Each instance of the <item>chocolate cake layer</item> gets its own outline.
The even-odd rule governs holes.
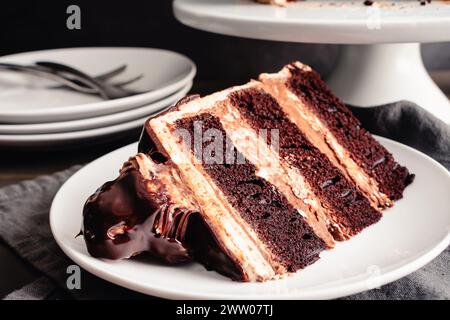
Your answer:
[[[238,91],[230,94],[230,99],[234,106],[240,110],[242,116],[256,128],[279,129],[279,156],[289,164],[297,168],[312,187],[315,194],[330,214],[332,222],[328,226],[330,231],[336,239],[341,240],[346,239],[379,220],[381,215],[378,211],[371,207],[369,202],[354,186],[305,136],[296,125],[289,120],[276,100],[270,95],[259,89],[249,89]],[[270,138],[266,143],[270,144]]]
[[[313,231],[298,212],[274,186],[255,174],[257,169],[246,160],[242,163],[237,163],[237,159],[241,159],[244,157],[236,150],[234,161],[223,163],[209,163],[202,161],[203,168],[225,195],[229,203],[239,212],[241,216],[256,232],[259,237],[275,255],[276,259],[290,272],[303,268],[317,260],[321,251],[325,249],[325,244]],[[203,130],[214,129],[222,133],[225,138],[226,133],[217,117],[205,113],[195,117],[180,119],[176,121],[176,126],[187,130],[194,136],[194,123],[201,123]],[[222,159],[226,158],[225,151],[232,143],[223,139],[220,150],[224,153]],[[203,142],[203,148],[207,148],[210,142]],[[196,152],[193,142],[190,147],[192,152]]]
[[[220,119],[222,125],[227,133],[229,138],[240,153],[251,163],[257,168],[256,175],[264,179],[271,184],[275,186],[298,211],[305,219],[309,226],[313,229],[315,234],[323,240],[326,244],[328,249],[334,248],[335,242],[328,230],[327,223],[328,219],[322,206],[301,174],[290,166],[280,159],[277,149],[267,144],[267,139],[272,142],[278,141],[278,132],[274,130],[261,129],[259,130],[252,127],[232,104],[227,97],[224,101],[218,102],[210,112]],[[252,84],[244,87],[240,87],[240,89],[258,88],[258,83],[254,82]]]
[[[369,176],[376,180],[381,191],[388,196],[389,200],[397,200],[401,198],[405,187],[411,183],[414,177],[409,173],[408,169],[398,164],[390,153],[379,143],[362,127],[360,122],[342,102],[334,95],[330,91],[317,73],[312,70],[298,67],[295,63],[288,66],[291,76],[287,81],[286,86],[300,98],[305,103],[305,107],[309,108],[327,127],[332,133],[337,140],[349,153],[351,157],[362,170]]]

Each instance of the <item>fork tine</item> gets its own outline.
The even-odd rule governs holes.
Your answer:
[[[82,71],[74,68],[74,67],[62,63],[47,61],[38,61],[34,63],[38,66],[50,68],[54,70],[57,74],[62,75],[68,75],[73,78],[77,79],[79,81],[86,83],[86,85],[98,90],[98,94],[104,99],[106,100],[110,99],[114,94],[106,91],[110,90],[105,83],[96,79]],[[112,92],[116,89],[111,89]]]
[[[107,81],[101,79],[108,79],[124,71],[127,65],[122,65],[104,74],[100,75],[100,78],[90,76],[81,71],[60,63],[54,62],[39,61],[32,65],[27,66],[21,65],[4,63],[0,63],[0,69],[5,69],[15,71],[25,72],[46,77],[77,91],[87,93],[100,95],[104,99],[114,99],[126,97],[137,93],[120,87],[134,82],[142,78],[142,74],[136,77],[113,84],[108,83]]]
[[[143,74],[141,74],[137,76],[127,80],[116,82],[110,83],[115,86],[122,87],[128,85],[137,81],[143,78]]]
[[[126,63],[110,71],[104,73],[94,77],[97,79],[98,80],[104,81],[110,79],[123,72],[127,67]]]

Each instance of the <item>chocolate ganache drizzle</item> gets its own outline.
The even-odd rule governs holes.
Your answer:
[[[127,162],[120,171],[120,175],[116,180],[106,183],[94,194],[87,200],[84,209],[83,233],[89,253],[95,257],[114,259],[128,258],[146,251],[170,264],[185,262],[191,259],[188,250],[183,244],[190,215],[198,211],[194,203],[189,196],[189,191],[184,188],[174,170],[163,164],[156,164],[144,154],[138,154]]]
[[[226,248],[216,237],[208,221],[202,213],[192,192],[184,184],[177,171],[161,148],[154,141],[145,128],[139,144],[139,154],[129,159],[122,168],[118,178],[103,185],[88,199],[84,207],[82,232],[89,252],[94,257],[110,259],[120,259],[129,258],[143,252],[147,252],[169,264],[175,264],[195,260],[204,265],[207,270],[214,270],[235,280],[245,281],[247,277],[240,266],[231,258]]]

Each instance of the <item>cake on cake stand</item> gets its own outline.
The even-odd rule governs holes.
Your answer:
[[[365,6],[362,1],[340,1],[312,0],[293,3],[284,8],[254,3],[250,0],[175,0],[173,6],[175,15],[179,21],[191,27],[217,33],[258,39],[293,42],[344,44],[338,64],[334,72],[327,81],[336,94],[348,104],[363,107],[373,106],[403,100],[408,100],[416,103],[444,121],[450,124],[450,101],[431,79],[423,64],[420,49],[420,43],[450,41],[450,2],[433,0],[430,4],[422,5],[417,1],[404,0],[390,1],[374,1],[373,6]]]

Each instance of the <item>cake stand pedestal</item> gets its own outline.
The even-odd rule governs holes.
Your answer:
[[[424,66],[420,51],[420,43],[446,41],[450,41],[450,5],[444,1],[435,1],[423,7],[416,1],[379,1],[379,5],[368,7],[363,5],[361,1],[308,1],[295,3],[284,8],[257,4],[247,0],[174,0],[174,15],[183,23],[192,27],[212,32],[251,38],[279,41],[345,44],[335,71],[328,79],[328,84],[343,101],[349,104],[362,107],[368,107],[403,100],[408,100],[416,103],[444,121],[450,124],[450,103],[448,99],[431,79]]]
[[[352,45],[344,46],[337,67],[329,78],[328,83],[335,93],[347,103],[362,107],[379,105],[401,100],[409,100],[428,110],[438,117],[450,124],[450,103],[448,98],[437,86],[430,77],[423,64],[419,44],[413,43],[411,44],[388,44],[366,45]]]

